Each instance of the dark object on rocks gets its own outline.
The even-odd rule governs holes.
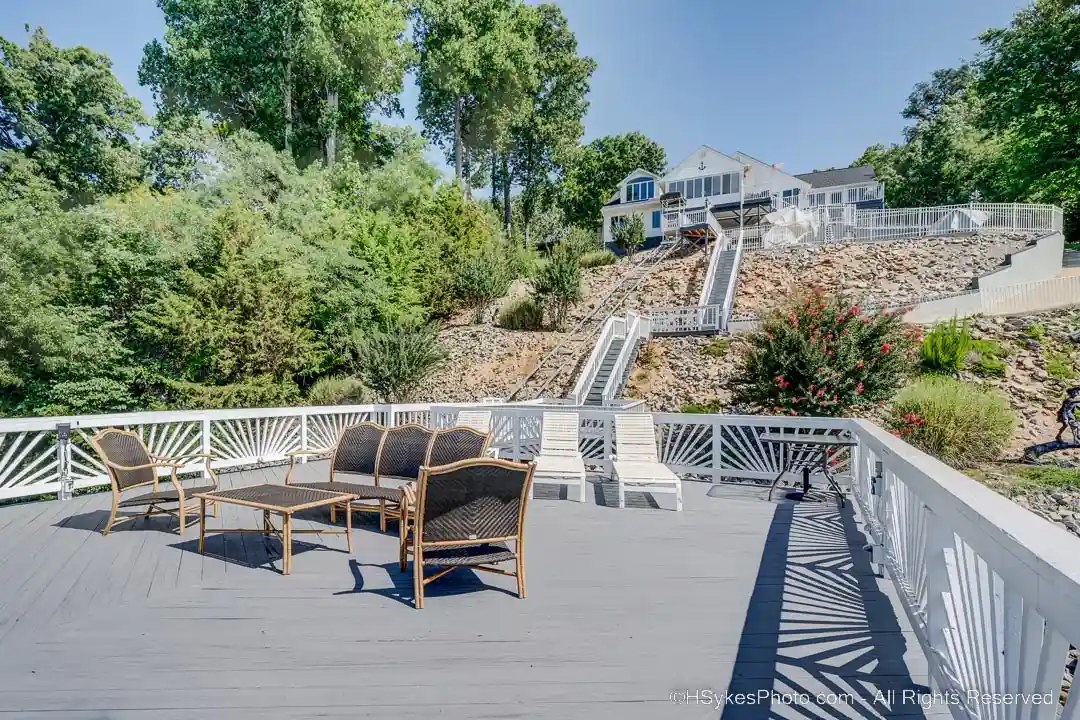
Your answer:
[[[1043,454],[1068,449],[1080,449],[1080,423],[1076,416],[1076,412],[1080,407],[1080,386],[1068,388],[1064,401],[1057,412],[1057,418],[1060,425],[1056,438],[1052,441],[1027,447],[1023,456],[1025,460],[1033,460]],[[1070,430],[1073,437],[1071,442],[1062,439],[1066,429]]]
[[[1073,343],[1080,344],[1080,331],[1075,331],[1069,335],[1069,338]]]
[[[1042,350],[1042,344],[1036,340],[1032,339],[1027,339],[1026,342],[1028,349],[1038,352]]]

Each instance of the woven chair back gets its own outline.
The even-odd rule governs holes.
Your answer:
[[[491,438],[490,434],[475,429],[471,427],[453,427],[436,432],[434,437],[426,465],[431,466],[439,466],[451,464],[465,459],[485,457]]]
[[[122,470],[112,465],[131,467],[151,464],[152,460],[144,442],[137,433],[108,427],[90,438],[90,442],[104,461],[110,480],[118,491],[128,488],[153,482],[156,476],[154,468],[143,468],[136,470]]]
[[[494,459],[478,458],[440,467],[424,468],[420,478],[417,519],[417,528],[423,543],[469,543],[520,537],[534,465]]]
[[[363,422],[344,428],[334,452],[332,463],[332,472],[375,476],[380,447],[387,429],[373,422]]]

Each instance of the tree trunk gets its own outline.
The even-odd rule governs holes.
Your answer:
[[[511,236],[511,205],[510,197],[511,185],[510,180],[507,154],[504,153],[502,158],[503,206],[505,232],[505,236],[509,239]]]
[[[471,180],[471,170],[470,157],[467,146],[462,148],[463,162],[463,178],[463,197],[466,199],[472,199],[470,184]]]
[[[463,177],[464,161],[464,156],[462,144],[462,101],[460,97],[455,98],[454,117],[454,137],[455,159],[455,174],[461,188],[463,196],[465,195],[465,181]]]
[[[337,127],[338,91],[327,84],[327,101],[328,113],[332,116],[332,121],[326,141],[326,166],[331,169],[336,161],[337,139]]]
[[[290,53],[290,56],[286,63],[285,72],[283,94],[283,108],[285,125],[284,136],[284,150],[291,155],[291,143],[293,110],[292,99],[292,75],[293,65],[291,57],[291,29],[287,31],[286,40],[286,52]]]
[[[491,189],[492,193],[491,198],[492,205],[494,208],[498,208],[497,190],[498,186],[496,181],[497,175],[497,157],[495,153],[492,153],[491,160]]]

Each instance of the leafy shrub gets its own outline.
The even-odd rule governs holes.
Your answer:
[[[436,328],[431,324],[400,323],[385,330],[372,331],[358,343],[357,362],[363,380],[382,402],[408,401],[427,375],[441,363],[445,356],[439,347]]]
[[[632,258],[645,241],[644,228],[644,222],[642,216],[638,214],[634,214],[621,223],[615,225],[613,229],[613,238],[615,246],[630,258]]]
[[[495,324],[499,327],[511,330],[538,330],[543,328],[543,305],[532,297],[519,297],[511,300],[502,307],[497,316]]]
[[[359,379],[347,376],[328,376],[319,379],[312,385],[307,394],[307,404],[313,406],[327,406],[331,405],[364,403],[367,399],[367,389]]]
[[[723,358],[728,354],[731,343],[730,339],[724,338],[717,338],[701,349],[702,353],[708,356],[716,358]]]
[[[558,330],[564,330],[570,306],[580,301],[582,294],[582,272],[578,259],[569,247],[560,242],[553,250],[545,264],[533,280],[533,290],[535,295],[550,308],[554,327]]]
[[[947,323],[938,323],[923,339],[918,352],[919,367],[923,372],[953,375],[963,369],[968,353],[972,350],[973,344],[967,321],[961,323],[955,317]]]
[[[891,397],[911,368],[914,345],[898,314],[884,313],[864,315],[859,307],[838,296],[825,295],[820,289],[794,295],[764,319],[761,328],[747,337],[747,348],[732,378],[733,403],[773,412],[795,415],[836,416],[884,401]]]
[[[455,289],[458,296],[466,307],[473,310],[473,323],[481,323],[493,302],[506,294],[511,281],[508,271],[503,263],[490,256],[474,258],[466,261],[459,271],[455,283]]]
[[[968,363],[972,370],[980,375],[1002,377],[1006,375],[1006,365],[1002,358],[1007,355],[1007,351],[998,342],[991,340],[977,339],[972,341],[972,349],[968,356]]]
[[[567,229],[562,240],[570,251],[577,256],[581,257],[589,253],[595,253],[603,250],[599,235],[594,231],[575,226]]]
[[[943,377],[924,377],[901,390],[890,406],[887,424],[892,431],[904,440],[954,467],[962,469],[981,463],[997,460],[1014,432],[1015,419],[1005,396],[996,391],[985,390],[974,384]]]
[[[579,263],[583,269],[588,268],[605,266],[613,264],[617,261],[616,256],[610,250],[589,251],[580,256]]]
[[[1025,335],[1029,338],[1038,341],[1044,340],[1046,332],[1044,326],[1039,323],[1034,323],[1025,327]]]
[[[679,410],[683,413],[704,414],[717,414],[722,412],[724,406],[719,399],[714,399],[699,403],[693,403],[685,405]]]
[[[1047,357],[1046,370],[1048,375],[1057,379],[1066,380],[1073,378],[1076,374],[1076,367],[1073,359],[1069,354],[1062,352],[1048,352]]]

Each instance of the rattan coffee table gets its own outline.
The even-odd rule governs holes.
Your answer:
[[[291,573],[292,547],[292,535],[297,534],[346,534],[348,551],[352,553],[351,520],[351,502],[356,496],[344,493],[283,485],[263,484],[195,494],[200,502],[200,529],[198,550],[200,554],[204,552],[206,528],[206,506],[208,501],[220,504],[231,504],[263,510],[263,529],[211,529],[216,533],[256,533],[266,535],[273,533],[281,539],[283,548],[282,557],[282,574],[287,575]],[[346,505],[346,526],[344,530],[339,529],[297,530],[292,529],[292,513],[318,507],[342,504]],[[283,527],[279,530],[272,525],[270,518],[271,513],[281,514]]]

